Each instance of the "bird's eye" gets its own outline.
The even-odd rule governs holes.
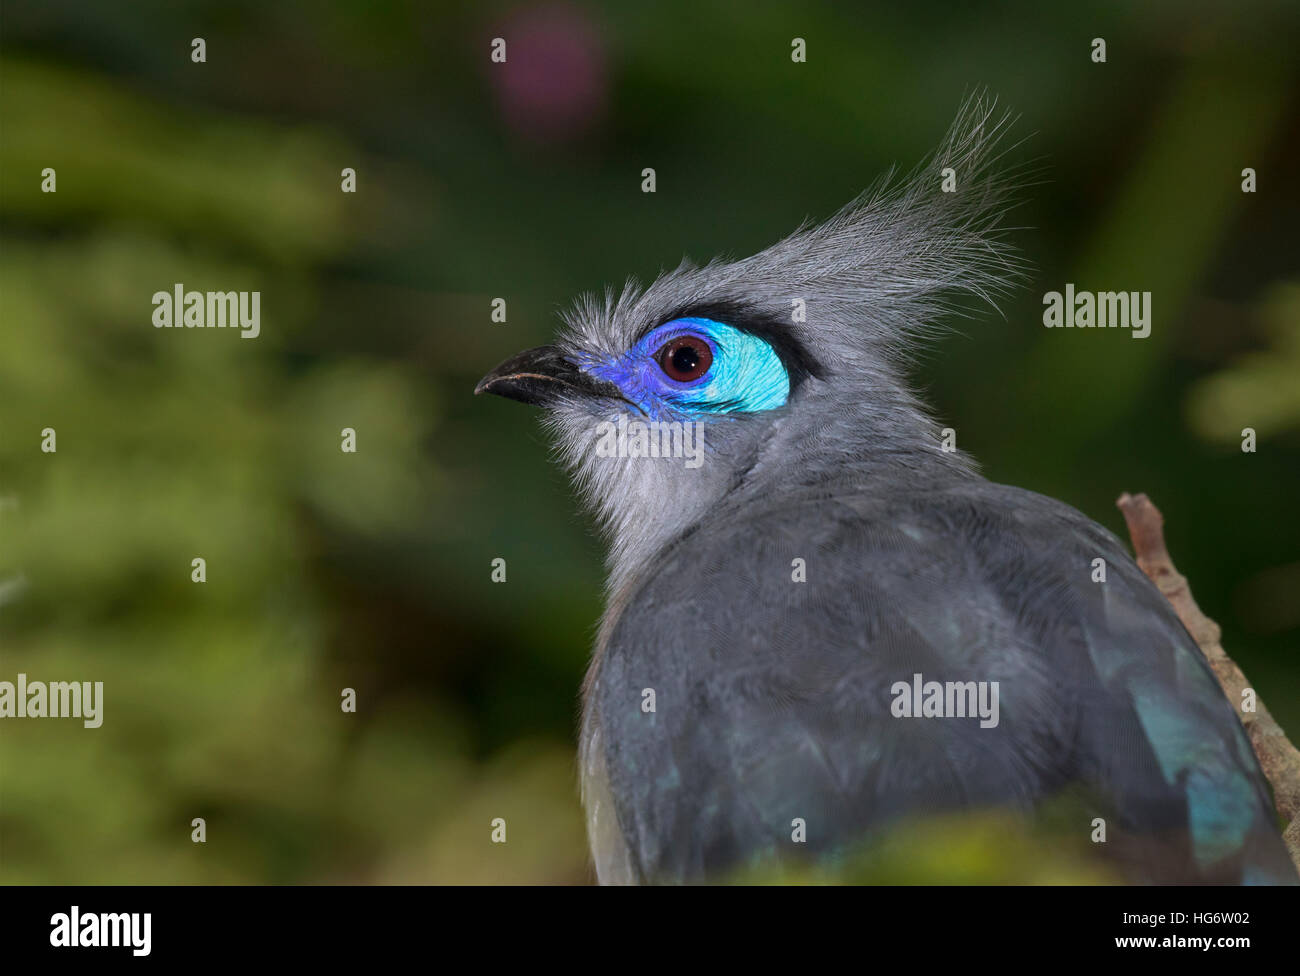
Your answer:
[[[672,339],[658,351],[657,360],[662,370],[670,379],[680,382],[691,382],[698,379],[707,373],[713,362],[713,352],[708,342],[696,336],[686,335]]]

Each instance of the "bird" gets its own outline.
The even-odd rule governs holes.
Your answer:
[[[475,389],[541,407],[545,428],[608,543],[606,603],[582,691],[578,760],[592,861],[600,884],[724,883],[749,871],[838,863],[915,819],[1005,809],[1030,823],[1062,795],[1082,798],[1077,823],[1118,879],[1133,883],[1296,884],[1262,772],[1238,717],[1176,613],[1111,532],[1062,501],[986,479],[933,416],[909,380],[916,358],[949,315],[997,304],[1029,276],[1006,217],[1022,197],[1027,170],[1006,165],[1014,116],[985,91],[966,97],[936,152],[906,174],[891,170],[824,223],[804,223],[781,241],[745,259],[685,260],[644,287],[636,280],[574,301],[555,342],[511,356],[482,378]]]

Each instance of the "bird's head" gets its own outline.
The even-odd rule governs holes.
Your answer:
[[[557,343],[518,353],[484,377],[476,389],[543,406],[563,458],[610,537],[613,584],[724,502],[779,498],[782,490],[810,489],[842,477],[910,479],[968,468],[960,455],[942,453],[938,431],[904,381],[904,369],[919,340],[967,294],[991,301],[1020,275],[1020,265],[1005,242],[1003,220],[1014,178],[994,172],[995,148],[1010,122],[987,98],[970,99],[935,156],[901,181],[887,177],[822,225],[805,225],[780,242],[744,260],[681,265],[644,288],[630,280],[621,292],[581,298],[565,315],[566,326]]]

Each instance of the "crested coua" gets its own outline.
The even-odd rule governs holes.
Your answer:
[[[643,288],[635,283],[576,304],[557,343],[515,355],[484,377],[476,389],[542,406],[561,455],[609,538],[608,600],[584,690],[580,762],[592,854],[601,883],[719,881],[747,868],[825,862],[850,854],[903,820],[968,810],[1001,809],[1029,819],[1063,795],[1083,797],[1082,837],[1105,825],[1104,854],[1118,877],[1135,882],[1295,883],[1296,875],[1279,836],[1268,789],[1241,723],[1171,606],[1111,533],[1060,501],[989,481],[951,444],[905,381],[905,365],[927,332],[966,295],[994,302],[1023,272],[1007,241],[1005,217],[1018,176],[997,172],[1008,118],[979,96],[966,104],[935,157],[901,180],[886,179],[835,215],[743,260],[685,263]],[[1104,582],[1094,581],[1097,558],[1107,566]]]

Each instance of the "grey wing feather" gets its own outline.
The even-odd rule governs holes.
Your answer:
[[[1184,628],[1113,536],[1061,503],[1012,488],[971,481],[962,487],[905,499],[814,496],[771,511],[719,518],[668,550],[627,605],[604,651],[588,712],[602,737],[607,780],[630,872],[636,880],[689,882],[757,860],[839,851],[901,817],[996,804],[1024,811],[1067,786],[1082,784],[1104,796],[1118,831],[1113,851],[1138,880],[1295,880],[1271,820],[1266,787],[1239,723]],[[909,721],[891,715],[892,687],[918,673],[931,680],[999,682],[1001,715],[993,729],[968,720]],[[1090,561],[1100,554],[1112,568],[1107,584],[1090,582]],[[806,845],[792,846],[794,819],[806,823]],[[806,560],[807,582],[792,581],[794,558]],[[655,689],[656,711],[642,711],[642,691]]]

